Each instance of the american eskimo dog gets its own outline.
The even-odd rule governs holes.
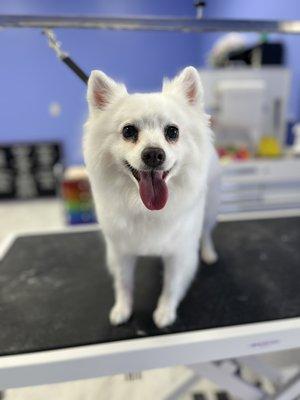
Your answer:
[[[161,328],[171,324],[175,321],[177,307],[184,296],[195,274],[198,264],[199,247],[201,242],[201,258],[208,263],[213,263],[218,258],[210,235],[215,224],[218,205],[219,168],[208,117],[203,108],[203,90],[199,74],[195,68],[188,67],[172,80],[164,80],[161,92],[129,94],[123,84],[118,83],[100,71],[93,71],[89,79],[87,96],[89,107],[89,115],[85,126],[84,145],[84,155],[98,217],[107,244],[107,265],[114,279],[115,303],[110,314],[110,322],[116,325],[126,322],[132,314],[133,304],[134,269],[137,255],[157,255],[163,257],[164,267],[163,288],[153,315],[154,323]]]

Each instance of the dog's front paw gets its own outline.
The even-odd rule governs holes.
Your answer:
[[[176,317],[176,309],[175,311],[173,307],[171,307],[166,304],[160,304],[162,305],[158,305],[158,306],[154,312],[153,317],[153,319],[155,323],[158,328],[162,328],[166,327],[170,325],[175,321]]]
[[[110,312],[110,321],[112,325],[119,325],[126,322],[130,318],[132,311],[131,307],[128,304],[124,303],[116,303],[113,307]]]

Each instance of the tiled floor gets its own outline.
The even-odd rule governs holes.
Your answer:
[[[167,396],[174,387],[188,377],[189,373],[183,366],[169,369],[148,371],[143,373],[141,379],[132,381],[127,380],[123,375],[82,381],[29,388],[16,389],[7,391],[5,399],[8,400],[109,400],[159,400]],[[215,398],[212,394],[215,388],[208,382],[203,380],[199,385],[195,386],[189,395],[182,397],[182,400],[193,400],[193,393],[205,393],[206,400],[212,400]]]

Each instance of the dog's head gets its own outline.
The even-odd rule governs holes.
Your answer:
[[[86,128],[87,133],[85,148],[85,156],[87,163],[92,159],[92,163],[100,168],[103,162],[110,168],[117,167],[118,174],[126,174],[137,187],[141,198],[145,206],[151,210],[161,210],[165,205],[168,198],[168,186],[177,177],[189,168],[197,168],[205,155],[201,150],[210,139],[207,131],[208,119],[203,110],[202,100],[203,92],[199,74],[193,67],[187,67],[176,77],[170,81],[164,81],[162,92],[145,94],[128,94],[125,85],[117,83],[100,71],[93,71],[90,77],[88,85],[88,100],[90,113]]]

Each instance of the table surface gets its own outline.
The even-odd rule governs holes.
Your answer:
[[[18,237],[0,264],[0,355],[9,355],[131,339],[233,326],[300,317],[300,217],[275,219],[225,222],[219,224],[214,234],[220,260],[213,266],[202,265],[186,297],[180,306],[178,319],[174,325],[163,330],[156,329],[152,321],[152,313],[155,307],[161,287],[161,260],[153,258],[141,258],[138,263],[135,290],[134,314],[129,322],[119,327],[111,327],[107,316],[113,303],[112,281],[105,268],[105,247],[101,234],[96,231],[76,232]]]

